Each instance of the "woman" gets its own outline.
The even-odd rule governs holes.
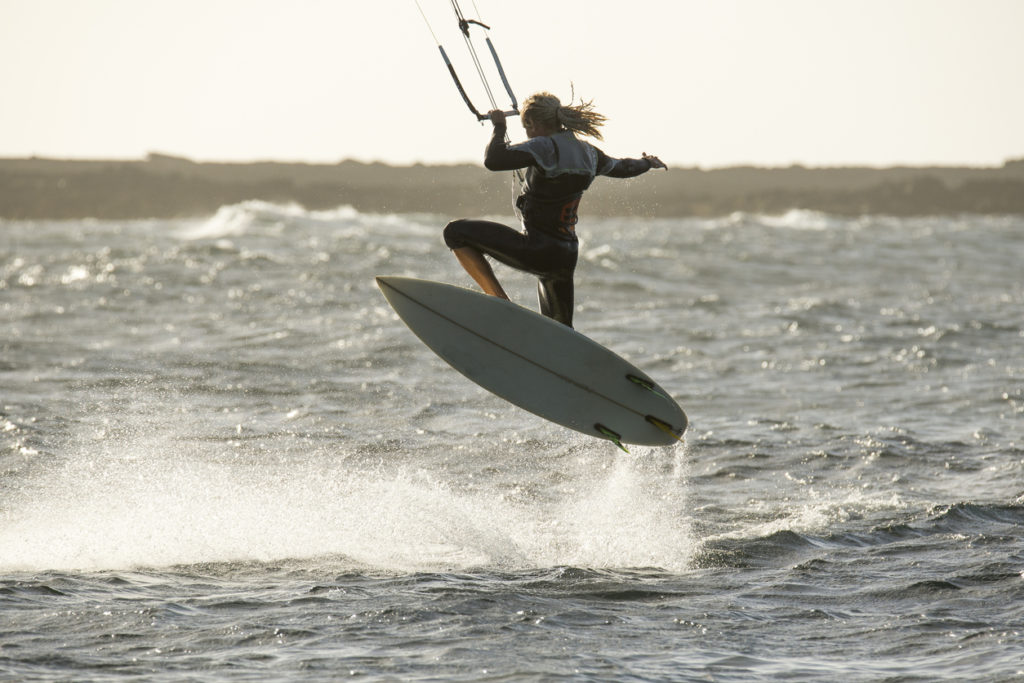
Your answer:
[[[539,276],[538,293],[541,313],[571,327],[574,304],[573,275],[578,255],[578,242],[575,232],[578,205],[583,194],[598,174],[618,178],[634,177],[654,168],[668,168],[657,157],[644,154],[641,159],[617,159],[607,156],[599,149],[577,138],[577,134],[603,139],[599,130],[606,118],[594,111],[590,101],[566,107],[551,93],[537,93],[524,102],[521,119],[528,137],[526,142],[511,146],[505,142],[506,122],[503,112],[493,110],[489,115],[494,127],[484,164],[492,172],[527,168],[524,190],[515,203],[521,211],[524,233],[491,221],[463,219],[451,222],[444,228],[444,240],[464,268],[485,293],[508,300],[485,255],[509,266]]]

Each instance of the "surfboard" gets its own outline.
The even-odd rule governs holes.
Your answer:
[[[687,427],[687,416],[674,399],[651,378],[614,352],[573,329],[515,303],[457,286],[420,279],[382,276],[375,278],[386,299],[402,320],[425,345],[469,379],[502,398],[534,414],[579,432],[612,441],[625,450],[623,444],[663,446],[678,442]]]

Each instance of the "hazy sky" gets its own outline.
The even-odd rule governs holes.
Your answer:
[[[539,90],[590,98],[609,119],[602,149],[616,157],[655,153],[671,164],[709,167],[736,164],[993,164],[1024,155],[1024,0],[475,0],[519,99]],[[347,158],[395,163],[479,161],[490,129],[475,122],[456,93],[415,0],[0,0],[0,156],[138,158],[153,150],[203,160],[269,159],[332,162]],[[479,83],[455,26],[449,0],[419,0],[468,87]],[[474,0],[460,0],[464,13],[475,16]],[[519,124],[511,125],[512,138],[523,137]]]

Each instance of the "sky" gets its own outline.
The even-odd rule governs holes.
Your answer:
[[[488,34],[476,29],[478,55],[491,66],[483,35],[491,36],[517,98],[545,89],[568,101],[571,94],[591,100],[608,119],[602,149],[616,157],[655,153],[671,165],[711,168],[735,165],[784,166],[996,165],[1024,154],[1024,0],[460,0],[463,12],[492,26]],[[490,131],[470,115],[450,79],[430,29],[442,43],[480,110],[490,109],[447,0],[411,0],[0,0],[0,157],[141,158],[154,151],[205,161],[277,160],[333,163],[347,158],[396,164],[480,162]],[[498,79],[491,75],[499,106],[509,104]],[[524,136],[517,121],[508,128],[513,140]]]

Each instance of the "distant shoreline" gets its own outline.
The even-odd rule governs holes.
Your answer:
[[[117,219],[194,217],[211,215],[221,206],[254,199],[299,204],[313,211],[347,205],[364,212],[422,212],[459,216],[511,213],[512,195],[508,173],[492,173],[474,164],[396,166],[347,160],[336,164],[274,162],[228,163],[204,162],[152,153],[144,160],[0,159],[0,219]],[[599,216],[628,215],[655,217],[721,216],[738,211],[775,214],[798,208],[842,215],[883,214],[902,216],[952,214],[1024,214],[1024,159],[1014,159],[998,167],[789,167],[779,168],[733,167],[714,169],[681,168],[653,172],[626,182],[598,178],[585,200],[580,214]]]

